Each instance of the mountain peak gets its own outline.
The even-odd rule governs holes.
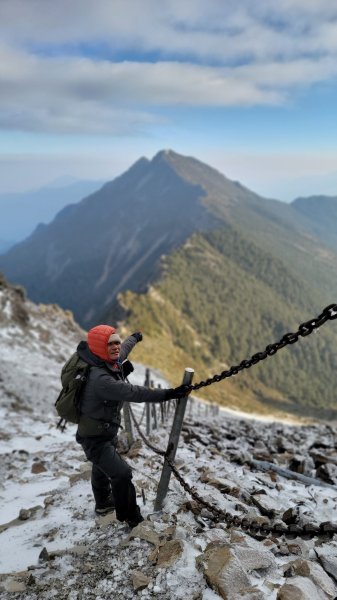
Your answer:
[[[172,150],[170,149],[164,149],[160,151],[153,157],[153,159],[151,160],[156,161],[164,159],[176,157],[180,157],[180,155],[179,155]]]

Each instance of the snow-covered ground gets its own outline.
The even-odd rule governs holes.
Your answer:
[[[57,420],[53,407],[59,387],[60,368],[84,335],[69,316],[56,307],[39,307],[27,302],[29,317],[23,324],[16,320],[11,304],[15,290],[4,291],[0,297],[0,346],[1,360],[0,383],[0,594],[2,599],[43,600],[104,600],[140,597],[145,600],[150,598],[198,600],[228,599],[279,600],[298,598],[311,600],[337,597],[337,538],[270,537],[258,540],[238,528],[232,528],[196,503],[173,476],[162,511],[155,513],[153,508],[163,460],[135,436],[136,442],[129,448],[122,432],[121,449],[133,470],[138,499],[145,521],[133,530],[116,521],[114,513],[102,518],[95,517],[90,482],[90,465],[74,439],[76,426],[70,426],[63,432],[56,428]],[[282,423],[213,408],[196,394],[188,404],[182,433],[175,461],[186,482],[210,503],[232,514],[272,522],[276,519],[292,519],[304,523],[337,522],[337,432],[331,425]],[[271,470],[264,472],[252,464],[252,458],[313,477],[318,485],[311,485],[283,477]],[[151,431],[150,442],[165,450],[174,412],[173,406],[164,424],[158,409],[158,429]],[[144,384],[145,367],[136,365],[130,381]],[[144,406],[136,405],[133,409],[145,432]],[[158,373],[150,373],[155,385],[168,386]]]

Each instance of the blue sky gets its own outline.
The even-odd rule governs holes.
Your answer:
[[[329,0],[207,0],[164,0],[14,0],[0,0],[0,192],[23,190],[43,185],[58,177],[69,175],[84,179],[113,179],[142,155],[150,158],[161,149],[170,148],[180,153],[195,156],[262,195],[289,201],[299,195],[322,194],[337,195],[337,5]]]

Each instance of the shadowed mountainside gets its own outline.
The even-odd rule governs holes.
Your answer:
[[[337,256],[329,239],[324,241],[324,223],[316,235],[312,225],[316,215],[308,210],[300,210],[298,201],[291,205],[261,197],[194,158],[181,156],[171,151],[161,151],[150,161],[142,157],[126,172],[78,204],[64,208],[50,225],[39,227],[32,236],[0,258],[0,267],[9,279],[24,285],[33,301],[54,302],[73,311],[78,321],[86,327],[101,321],[123,321],[126,329],[141,329],[145,332],[141,361],[159,368],[172,380],[176,382],[178,369],[192,361],[199,379],[249,357],[308,319],[317,316],[326,305],[337,300]],[[205,391],[205,395],[224,404],[262,411],[282,411],[318,415],[324,410],[327,417],[335,416],[336,327],[332,324],[324,326],[324,331],[284,350],[234,379]]]
[[[114,303],[119,292],[126,290],[143,291],[158,276],[161,256],[168,254],[185,242],[193,233],[217,228],[223,223],[231,223],[272,256],[284,260],[308,280],[313,279],[313,269],[319,287],[324,293],[337,292],[337,271],[335,255],[327,250],[307,229],[307,217],[303,216],[291,206],[277,201],[263,199],[241,185],[231,181],[214,169],[193,158],[181,156],[171,151],[161,151],[150,161],[142,157],[125,173],[79,203],[64,208],[50,225],[40,225],[32,235],[0,258],[0,267],[9,279],[24,285],[33,301],[55,302],[73,311],[77,319],[85,326],[90,325]]]

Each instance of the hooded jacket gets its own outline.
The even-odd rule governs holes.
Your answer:
[[[90,350],[87,342],[81,341],[77,349],[78,355],[91,366],[86,384],[81,396],[80,411],[80,419],[78,427],[78,436],[83,437],[101,436],[112,439],[117,435],[121,420],[121,411],[124,402],[160,402],[166,400],[166,389],[152,389],[131,384],[125,380],[123,372],[123,362],[137,343],[137,338],[131,335],[121,345],[120,353],[118,361],[111,363],[102,359]]]

